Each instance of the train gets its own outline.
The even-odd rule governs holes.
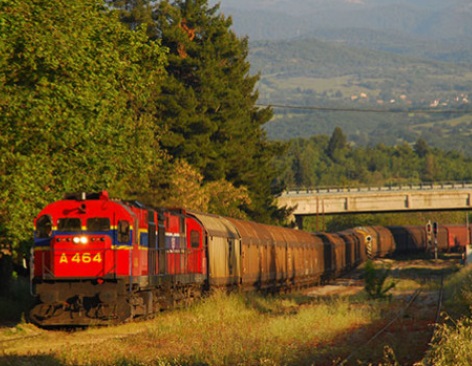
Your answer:
[[[313,233],[177,208],[155,208],[146,206],[136,201],[126,201],[110,198],[107,191],[94,193],[67,194],[64,198],[45,206],[34,220],[34,242],[31,259],[31,286],[35,302],[28,315],[29,321],[41,327],[106,325],[152,317],[161,310],[189,303],[216,289],[248,291],[281,292],[325,283],[355,268],[369,258],[384,257],[397,253],[429,250],[435,244],[442,251],[464,248],[470,241],[470,229],[466,226],[436,226],[434,240],[428,227],[383,227],[377,226],[359,227],[334,233]]]

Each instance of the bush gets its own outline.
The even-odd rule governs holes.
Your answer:
[[[370,298],[375,299],[382,299],[388,297],[387,293],[393,288],[395,287],[395,283],[392,281],[386,285],[385,282],[390,272],[390,268],[380,268],[375,266],[373,262],[370,260],[366,262],[364,270],[365,289]]]
[[[468,318],[464,318],[458,321],[447,324],[443,324],[436,330],[431,350],[427,358],[429,364],[437,366],[462,365],[472,365],[472,353],[470,352],[472,344],[472,319]]]

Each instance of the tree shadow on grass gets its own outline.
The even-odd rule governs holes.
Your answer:
[[[39,355],[29,356],[7,355],[2,355],[0,358],[0,366],[56,366],[60,366],[63,364],[58,360],[50,355]]]

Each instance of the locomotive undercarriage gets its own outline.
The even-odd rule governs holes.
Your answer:
[[[140,287],[135,284],[131,286],[123,281],[107,281],[100,284],[94,281],[67,282],[52,281],[35,284],[38,295],[38,303],[29,311],[29,320],[37,325],[44,327],[69,326],[110,325],[123,323],[138,318],[151,318],[162,309],[185,305],[202,295],[202,286],[196,284],[166,283],[151,287]]]

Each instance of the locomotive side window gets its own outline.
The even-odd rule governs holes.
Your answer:
[[[81,231],[81,222],[79,218],[60,218],[62,219],[58,219],[58,230],[61,231],[65,231],[76,232]]]
[[[200,233],[196,230],[191,230],[190,235],[191,247],[194,248],[199,248],[200,242]]]
[[[38,238],[47,238],[51,236],[52,230],[52,220],[51,216],[47,215],[43,215],[38,219],[36,224],[37,228],[37,232],[36,234]]]
[[[120,220],[118,223],[118,236],[117,238],[119,243],[128,243],[130,240],[130,226],[129,222],[124,220]]]
[[[110,230],[110,222],[109,218],[101,218],[97,217],[95,218],[91,218],[87,219],[87,230],[90,231],[101,232]]]

